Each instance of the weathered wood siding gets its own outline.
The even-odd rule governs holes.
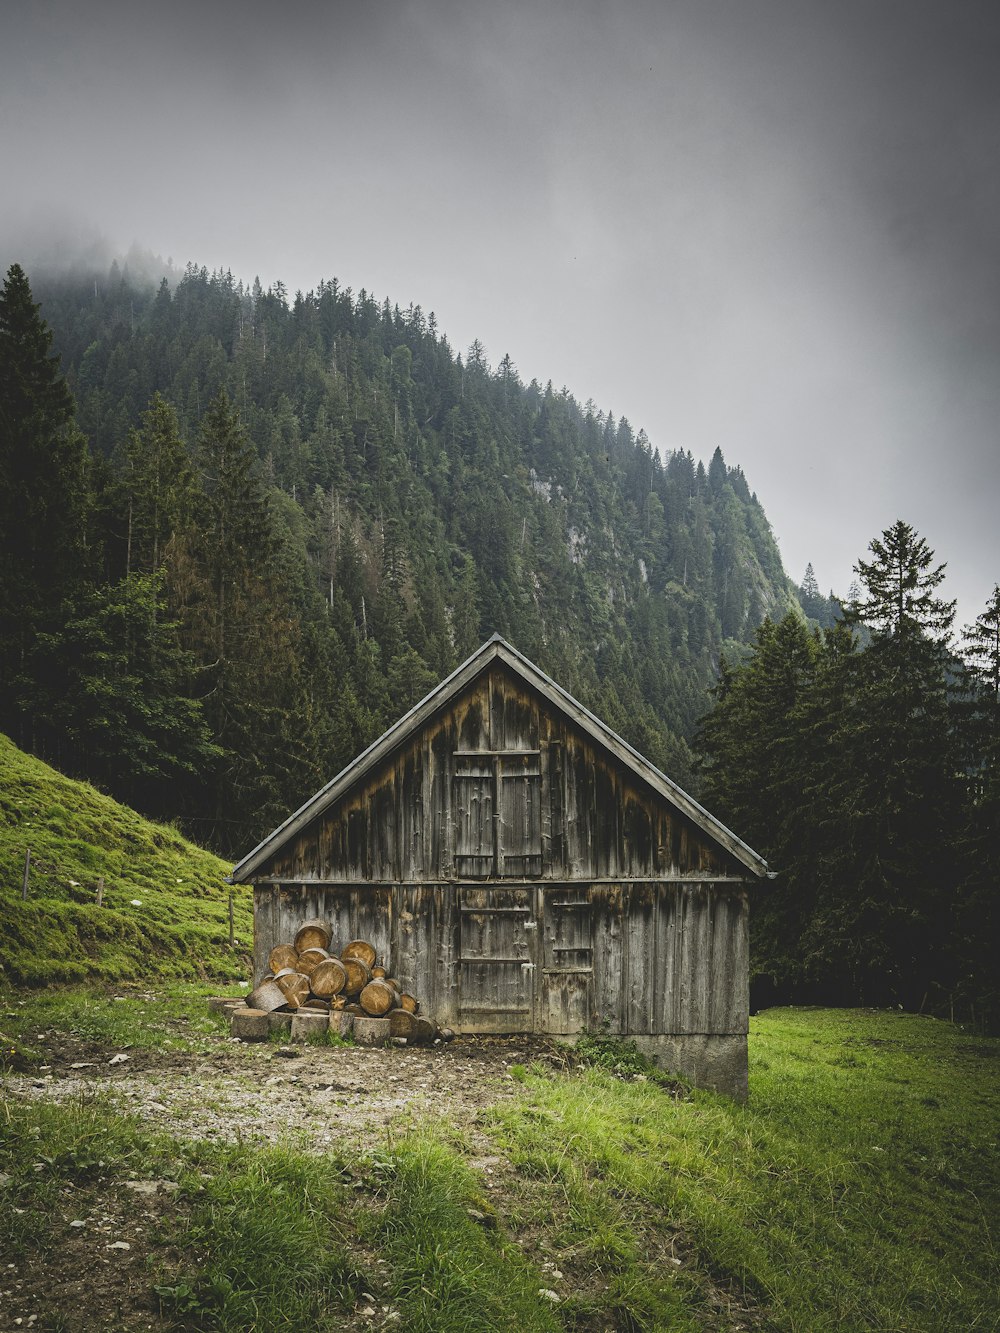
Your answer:
[[[302,883],[433,883],[500,879],[603,880],[731,876],[743,880],[746,870],[689,819],[648,788],[635,773],[548,706],[525,681],[498,663],[412,738],[374,774],[311,823],[255,873],[255,879]]]
[[[607,1026],[611,1032],[634,1034],[741,1034],[747,1031],[747,893],[734,883],[629,881],[592,883],[568,880],[562,882],[394,884],[258,885],[255,892],[256,977],[263,975],[271,946],[292,937],[304,917],[330,919],[336,945],[360,936],[371,940],[393,975],[420,998],[426,1012],[467,1032],[533,1031],[564,1035]]]

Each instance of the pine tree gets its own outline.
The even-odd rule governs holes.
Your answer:
[[[875,559],[855,566],[862,587],[850,609],[849,620],[865,619],[872,640],[859,659],[859,679],[843,733],[842,752],[853,776],[841,810],[847,856],[839,871],[844,902],[853,913],[851,929],[858,949],[857,998],[919,1004],[937,979],[935,952],[945,931],[956,879],[951,843],[958,816],[957,758],[950,705],[946,650],[955,606],[935,596],[945,566],[933,566],[933,551],[907,524],[898,522],[869,545]]]
[[[963,654],[971,682],[962,717],[967,791],[965,819],[961,833],[962,879],[950,944],[955,966],[954,999],[962,1016],[966,1013],[982,1028],[995,1031],[1000,1023],[1000,991],[994,942],[1000,929],[1000,586],[996,586],[982,614],[964,631]]]
[[[0,296],[0,725],[26,743],[45,741],[35,697],[38,680],[59,677],[59,632],[84,584],[87,568],[87,527],[91,502],[85,441],[74,425],[74,401],[59,371],[59,358],[50,354],[52,335],[33,301],[27,277],[16,263],[10,268]],[[40,656],[38,646],[41,635],[46,635],[50,651]]]

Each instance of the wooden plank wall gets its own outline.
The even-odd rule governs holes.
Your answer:
[[[313,916],[332,921],[335,946],[357,937],[370,939],[392,974],[421,1001],[424,1012],[461,1030],[570,1033],[587,1028],[625,1034],[745,1034],[748,1020],[748,940],[746,891],[731,883],[668,883],[649,881],[587,884],[566,881],[461,887],[450,884],[258,885],[255,891],[255,976],[261,978],[272,945],[292,939],[300,922]],[[475,962],[488,956],[495,943],[497,956],[532,964],[523,975],[531,1001],[519,1015],[515,1002],[520,966]],[[529,904],[532,911],[508,920],[503,911]],[[503,996],[492,984],[501,973],[506,980]]]
[[[524,681],[499,666],[480,679],[373,774],[288,843],[258,872],[259,878],[286,881],[440,882],[464,877],[454,858],[470,813],[462,804],[473,784],[456,776],[456,752],[538,751],[540,773],[541,879],[652,879],[690,874],[744,876],[745,870],[699,828],[532,691]],[[519,876],[527,867],[514,861]]]

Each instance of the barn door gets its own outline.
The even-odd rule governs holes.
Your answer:
[[[460,886],[459,1021],[463,1032],[512,1032],[533,1030],[537,935],[534,907],[534,886]]]
[[[566,885],[545,891],[543,918],[543,961],[541,995],[541,1030],[556,1034],[571,1034],[585,1031],[590,1025],[593,1006],[593,959],[591,906],[587,886]]]

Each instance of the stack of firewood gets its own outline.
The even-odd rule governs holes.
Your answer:
[[[359,1040],[405,1039],[407,1043],[430,1042],[440,1035],[435,1023],[419,1014],[419,1001],[400,986],[378,962],[375,946],[364,940],[352,940],[337,953],[331,949],[332,934],[329,923],[316,919],[303,922],[291,943],[280,944],[271,950],[268,961],[270,970],[246,999],[247,1008],[265,1014],[295,1014],[305,1020],[312,1015],[328,1017],[329,1026],[344,1034],[352,1031]],[[318,1026],[306,1021],[294,1025],[293,1029]],[[247,1026],[245,1019],[234,1025],[234,1032]]]

